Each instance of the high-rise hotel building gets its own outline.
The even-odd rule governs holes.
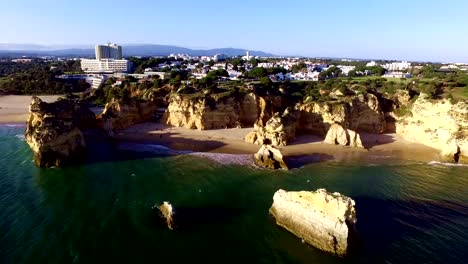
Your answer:
[[[81,66],[82,70],[88,73],[107,73],[122,72],[126,72],[130,69],[130,65],[129,61],[122,58],[122,47],[115,44],[109,43],[106,45],[95,45],[95,55],[96,59],[81,59]]]

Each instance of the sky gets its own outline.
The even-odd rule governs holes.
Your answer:
[[[399,0],[387,1],[365,0],[291,0],[287,1],[267,0],[133,0],[0,0],[0,43],[19,43],[51,45],[91,45],[110,42],[121,44],[161,44],[203,49],[232,47],[269,52],[280,55],[296,55],[316,57],[333,57],[375,59],[392,59],[418,61],[468,62],[468,0]]]

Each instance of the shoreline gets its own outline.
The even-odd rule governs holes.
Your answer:
[[[347,162],[360,162],[370,164],[383,164],[389,161],[399,160],[403,161],[432,162],[442,162],[438,150],[420,144],[407,141],[395,134],[378,134],[360,133],[365,146],[371,147],[366,149],[335,145],[323,143],[323,138],[313,135],[300,135],[289,145],[282,147],[278,147],[287,163],[294,163],[296,168],[311,163],[328,161]],[[240,155],[254,155],[262,146],[245,142],[243,138],[254,128],[240,128],[209,130],[195,130],[178,127],[173,127],[158,123],[151,123],[150,122],[135,125],[127,129],[119,131],[111,138],[119,144],[126,144],[162,146],[176,152],[217,154]],[[25,127],[26,122],[0,122],[0,126]],[[127,149],[126,150],[137,151],[136,149]]]
[[[306,159],[310,157],[317,161],[332,160],[341,161],[354,160],[369,163],[375,162],[376,157],[395,159],[429,162],[434,161],[442,161],[438,150],[424,145],[407,141],[395,134],[378,134],[360,133],[363,143],[369,149],[361,149],[325,144],[322,137],[311,135],[299,135],[294,142],[287,146],[279,148],[285,159]],[[254,128],[241,128],[206,130],[194,130],[185,128],[168,126],[160,123],[152,123],[149,122],[135,125],[127,129],[118,131],[113,138],[120,143],[128,142],[132,143],[161,145],[177,151],[190,151],[212,153],[237,154],[255,154],[261,146],[244,142],[245,136]],[[9,95],[0,97],[0,126],[25,126],[29,113],[29,106],[32,96],[24,95]],[[39,97],[47,102],[52,102],[58,99],[59,95]]]
[[[439,151],[427,146],[407,141],[395,134],[377,134],[361,133],[361,137],[365,146],[370,149],[364,149],[333,145],[324,143],[322,138],[314,135],[300,135],[289,146],[278,147],[286,160],[309,160],[309,163],[331,160],[342,162],[347,161],[358,161],[368,163],[384,163],[389,160],[398,160],[428,162],[441,161]],[[252,155],[258,151],[260,145],[251,144],[244,141],[244,137],[254,128],[240,128],[209,130],[194,130],[178,127],[173,127],[158,123],[142,123],[118,132],[113,138],[120,143],[148,144],[164,146],[176,151],[190,151],[208,153]]]

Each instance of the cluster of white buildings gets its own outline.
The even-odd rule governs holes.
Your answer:
[[[379,66],[379,65],[383,68],[389,71],[405,71],[411,68],[411,63],[407,62],[408,61],[394,62],[388,63],[380,65],[374,61],[372,61],[366,64],[367,67]]]
[[[115,44],[109,43],[106,45],[95,45],[95,59],[81,59],[81,68],[84,72],[89,73],[104,73],[127,72],[130,70],[131,65],[129,61],[122,58],[122,47]]]
[[[158,69],[145,68],[144,77],[158,72],[158,70],[165,69],[178,69],[184,64],[185,69],[189,70],[197,78],[203,78],[210,70],[225,69],[228,73],[230,79],[238,79],[244,71],[249,71],[255,67],[249,62],[254,57],[247,51],[245,56],[241,57],[245,62],[242,67],[242,71],[229,63],[224,63],[229,57],[224,54],[216,54],[213,56],[192,57],[186,54],[172,54],[167,57],[177,59],[169,63],[158,65]],[[84,72],[88,73],[103,74],[124,73],[129,72],[131,65],[129,61],[122,58],[122,47],[115,44],[109,43],[105,45],[96,45],[95,50],[96,59],[81,59],[81,67]],[[320,72],[325,70],[334,65],[319,64],[314,61],[297,58],[285,58],[272,61],[258,63],[257,67],[270,68],[283,68],[290,72],[294,66],[300,64],[305,65],[300,72],[292,73],[280,73],[270,76],[271,79],[279,81],[286,80],[318,80]],[[381,66],[396,76],[401,76],[400,72],[407,70],[411,67],[411,63],[404,61],[383,64]],[[348,75],[350,71],[355,70],[355,66],[340,65],[336,65],[344,75]],[[379,65],[374,61],[370,61],[366,66],[370,67]],[[213,61],[215,64],[211,66],[204,63]],[[198,67],[200,62],[204,64],[202,68]],[[165,75],[160,77],[166,78],[168,76]],[[189,60],[194,62],[187,63]],[[183,63],[180,61],[187,61]]]

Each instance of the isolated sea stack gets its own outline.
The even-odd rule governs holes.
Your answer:
[[[86,145],[83,133],[82,128],[91,126],[95,120],[95,116],[93,112],[74,101],[65,99],[60,99],[56,102],[52,103],[43,102],[39,97],[33,97],[30,106],[30,111],[25,134],[26,141],[34,153],[34,160],[37,166],[44,167],[61,166],[83,160],[86,154]]]
[[[288,167],[284,161],[281,153],[280,150],[274,147],[270,144],[263,144],[262,146],[256,154],[254,154],[254,160],[256,165],[263,168],[274,169],[283,169],[288,170]]]
[[[161,213],[163,218],[165,218],[167,225],[170,230],[173,230],[173,209],[172,205],[168,202],[167,203],[166,201],[157,208],[159,209]]]
[[[339,193],[329,193],[324,189],[320,189],[314,192],[307,191],[293,192],[289,192],[280,189],[274,194],[272,207],[270,209],[270,213],[275,217],[277,224],[283,227],[304,241],[324,251],[332,253],[340,256],[344,256],[348,254],[350,245],[349,244],[350,238],[355,231],[356,215],[354,200]]]

